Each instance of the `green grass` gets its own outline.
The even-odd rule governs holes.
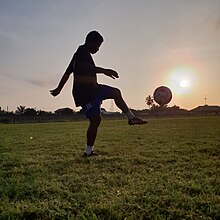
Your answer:
[[[87,122],[68,122],[64,123],[0,125],[0,219],[133,219],[219,219],[220,215],[220,117],[202,117],[198,118],[158,119],[150,119],[147,126],[128,126],[126,120],[103,121],[99,130],[95,149],[103,155],[99,157],[87,158],[82,157],[85,144],[85,134],[87,127]]]

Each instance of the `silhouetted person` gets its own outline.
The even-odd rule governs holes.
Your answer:
[[[139,125],[146,124],[147,122],[135,117],[133,113],[132,113],[123,99],[120,90],[106,85],[102,85],[97,83],[97,74],[103,74],[114,79],[119,77],[118,73],[112,69],[108,69],[96,66],[91,55],[99,51],[99,49],[103,41],[103,37],[96,31],[92,31],[86,36],[85,43],[78,48],[73,57],[62,78],[61,79],[57,88],[50,91],[53,96],[57,96],[61,91],[66,82],[71,74],[74,73],[74,79],[73,88],[72,92],[76,107],[81,106],[86,115],[90,122],[87,132],[87,145],[85,149],[84,156],[92,156],[97,155],[93,150],[98,128],[100,124],[101,120],[101,104],[103,100],[108,99],[114,99],[116,106],[124,112],[128,118],[128,125]]]

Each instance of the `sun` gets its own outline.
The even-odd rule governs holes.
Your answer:
[[[179,82],[180,87],[185,88],[190,86],[190,81],[186,79],[184,79],[180,81],[180,84]]]
[[[167,82],[170,87],[172,91],[175,95],[184,95],[192,91],[193,86],[194,82],[195,72],[192,67],[179,66],[174,68],[169,71]]]

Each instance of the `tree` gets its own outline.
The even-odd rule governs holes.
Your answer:
[[[16,114],[21,115],[25,113],[26,107],[24,106],[20,106],[16,108],[18,109],[15,111]]]
[[[37,115],[37,111],[33,108],[27,108],[26,110],[25,108],[25,113],[23,114],[31,116]]]
[[[37,113],[37,115],[41,115],[39,116],[46,115],[51,115],[52,113],[53,112],[49,112],[42,110],[38,110]]]
[[[153,106],[154,102],[154,100],[152,96],[150,95],[148,95],[145,100],[146,103],[149,107],[149,109]]]

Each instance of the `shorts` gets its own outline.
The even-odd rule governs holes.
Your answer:
[[[105,85],[99,85],[99,91],[97,95],[94,100],[84,106],[82,106],[82,109],[88,119],[94,117],[98,115],[100,115],[101,111],[101,105],[103,100],[110,98],[112,92],[115,88]]]

